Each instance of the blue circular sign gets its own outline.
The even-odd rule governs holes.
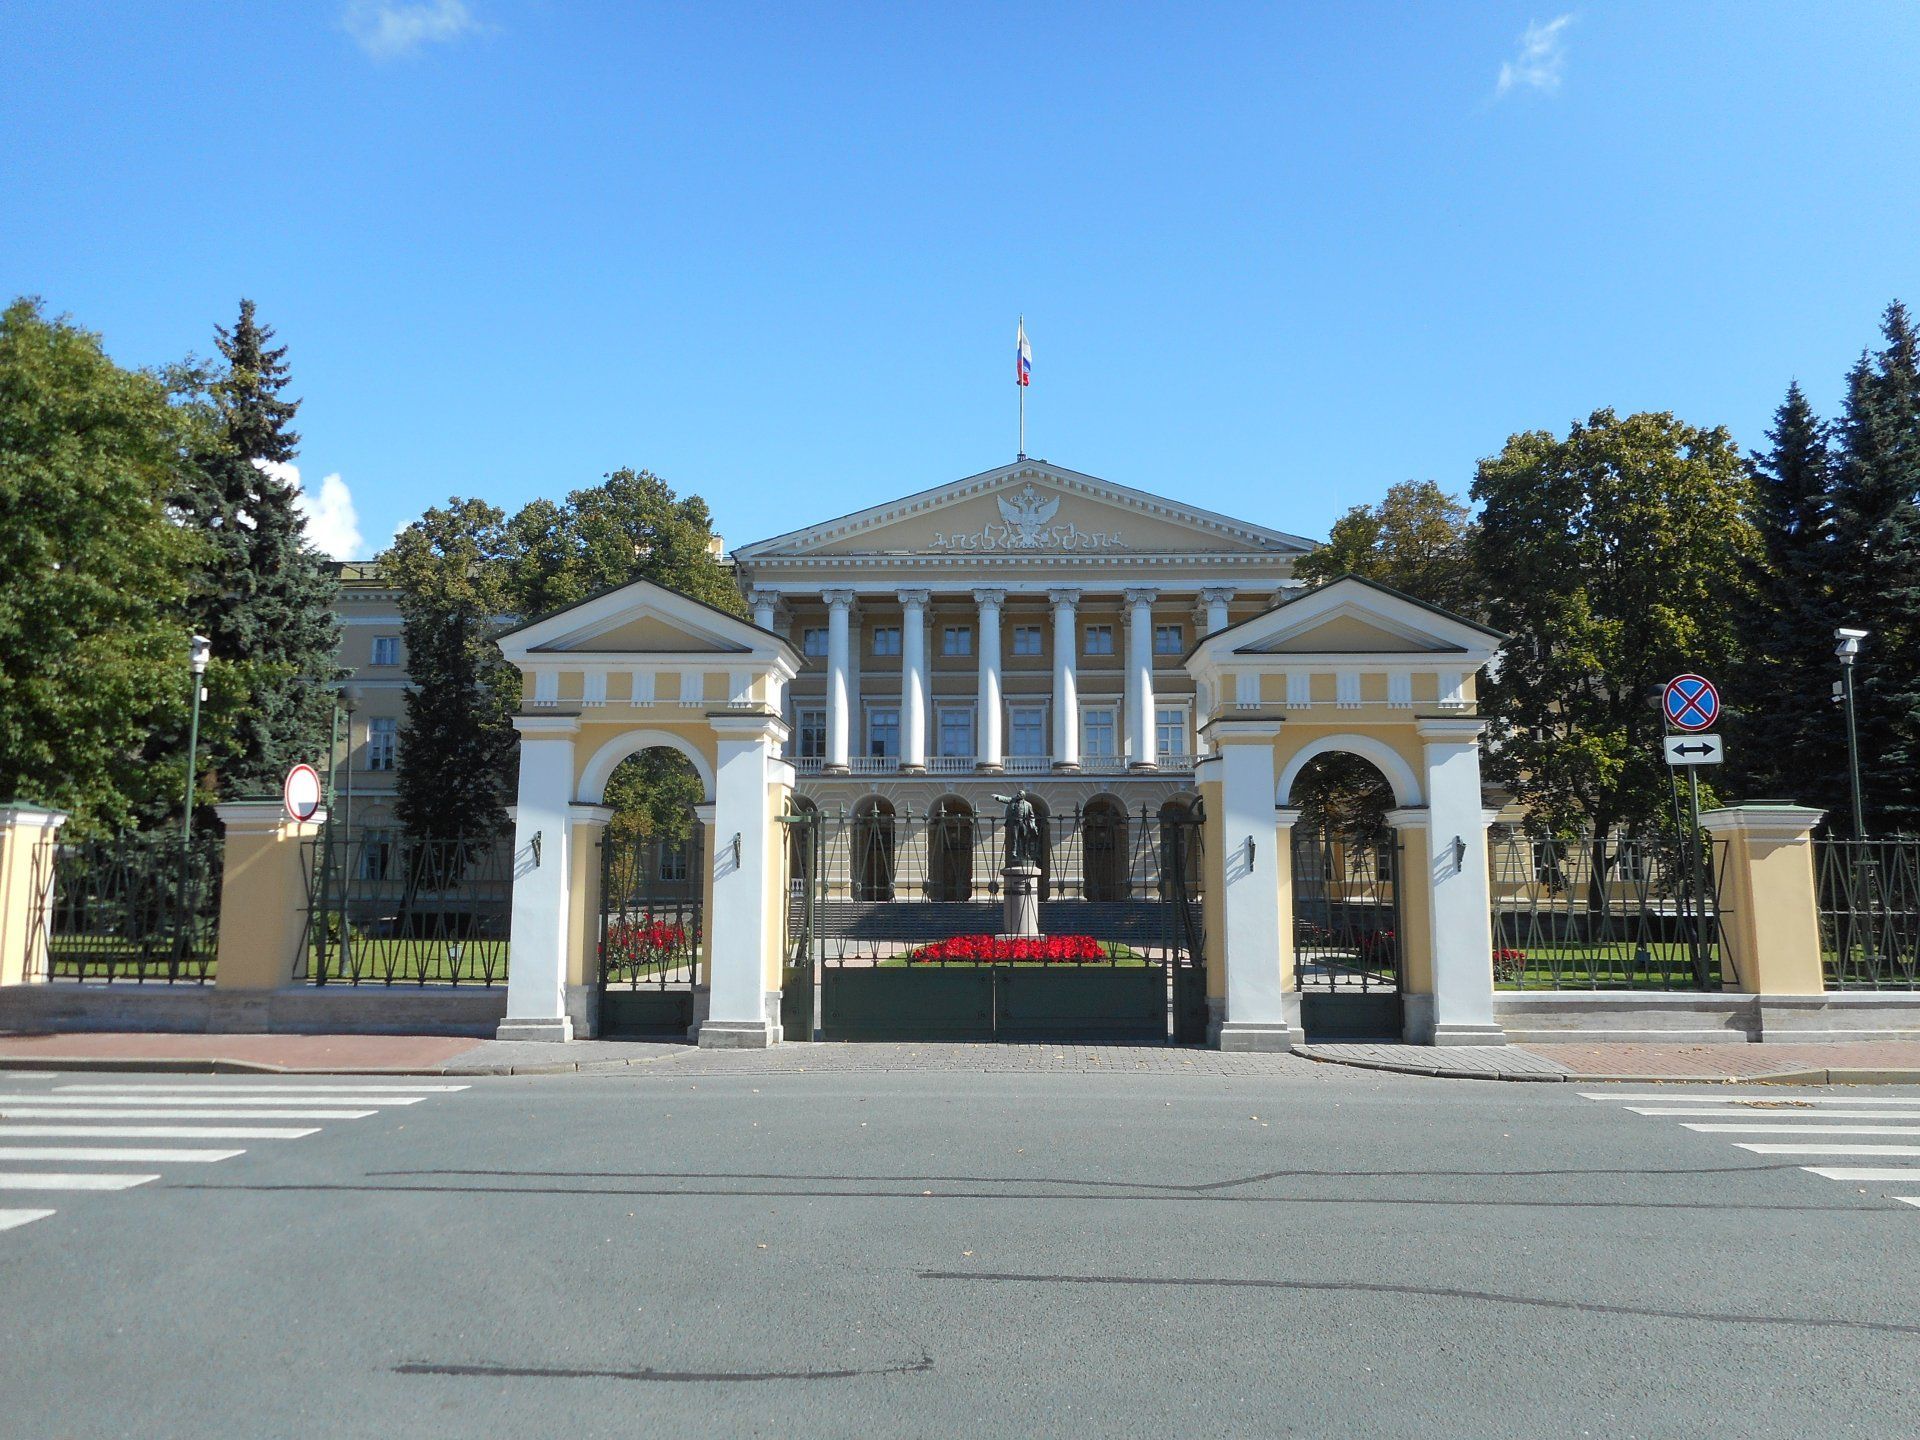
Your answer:
[[[1675,729],[1690,732],[1705,731],[1719,719],[1720,701],[1716,688],[1703,677],[1690,673],[1677,676],[1666,684],[1663,694],[1663,709],[1668,724]]]

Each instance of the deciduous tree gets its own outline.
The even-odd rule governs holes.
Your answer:
[[[1328,542],[1302,558],[1295,568],[1298,577],[1316,585],[1350,574],[1386,585],[1454,613],[1477,617],[1484,613],[1487,599],[1472,549],[1473,526],[1469,508],[1431,481],[1407,481],[1393,485],[1379,505],[1354,507],[1334,523]]]

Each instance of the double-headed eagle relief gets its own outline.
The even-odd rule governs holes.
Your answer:
[[[1029,483],[1016,495],[995,497],[1002,524],[989,524],[974,532],[936,532],[930,547],[935,552],[992,552],[1050,550],[1082,551],[1126,548],[1118,532],[1081,531],[1072,521],[1054,522],[1061,505],[1061,497],[1045,497]]]

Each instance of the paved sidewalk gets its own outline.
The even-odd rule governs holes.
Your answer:
[[[1731,1082],[1760,1080],[1801,1084],[1920,1084],[1920,1041],[1873,1041],[1824,1043],[1684,1044],[1568,1042],[1499,1046],[1429,1047],[1399,1044],[1313,1044],[1297,1052],[1321,1062],[1441,1077],[1528,1081]]]

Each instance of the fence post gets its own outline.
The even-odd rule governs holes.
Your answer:
[[[13,800],[0,806],[0,986],[48,978],[48,946],[53,898],[54,863],[58,831],[68,818],[67,813]]]
[[[303,822],[290,819],[279,800],[256,799],[223,803],[215,807],[225,835],[215,983],[218,990],[272,990],[292,984],[307,921],[308,894],[302,843],[322,834],[322,817]]]
[[[1706,811],[1699,818],[1711,841],[1726,843],[1720,878],[1719,929],[1724,959],[1731,966],[1734,988],[1749,994],[1818,995],[1824,990],[1812,832],[1826,812],[1818,809],[1762,802]]]

